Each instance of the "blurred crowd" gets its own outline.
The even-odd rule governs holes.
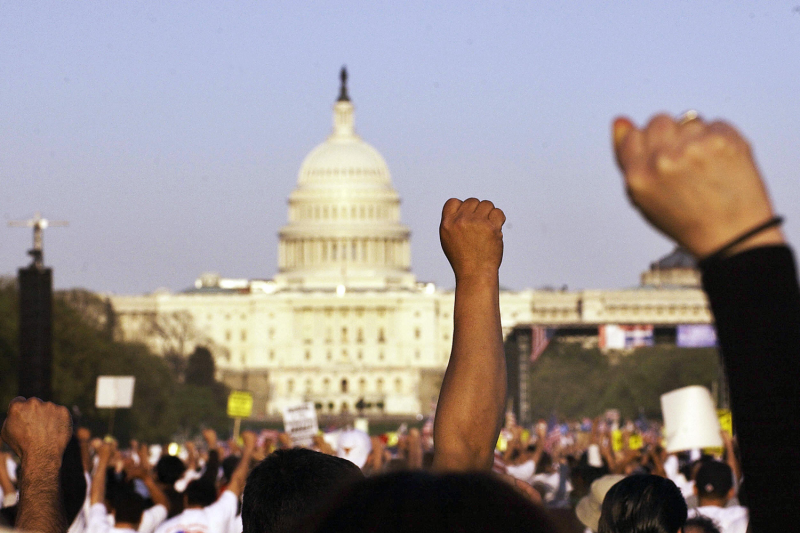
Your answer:
[[[240,441],[220,442],[213,430],[179,450],[93,439],[85,428],[74,431],[68,409],[34,398],[12,400],[0,435],[17,459],[2,456],[0,475],[3,493],[2,521],[14,528],[45,533],[82,532],[213,533],[487,531],[634,533],[763,532],[792,531],[796,526],[792,511],[800,494],[800,380],[800,294],[794,257],[786,243],[747,141],[724,121],[706,122],[694,112],[678,119],[660,114],[640,129],[626,118],[615,119],[611,138],[628,196],[647,221],[698,259],[704,290],[711,305],[729,387],[735,437],[725,432],[718,450],[665,449],[661,428],[645,420],[624,421],[608,416],[595,420],[541,422],[523,428],[505,413],[507,386],[499,301],[499,269],[502,259],[504,213],[489,201],[449,199],[444,205],[440,230],[441,245],[455,275],[453,346],[432,422],[375,437],[351,427],[317,436],[304,448],[284,434],[243,432]]]

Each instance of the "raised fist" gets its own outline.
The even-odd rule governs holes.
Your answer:
[[[72,435],[72,421],[69,411],[64,407],[48,402],[43,402],[37,398],[24,399],[20,396],[12,400],[9,406],[7,417],[0,433],[3,439],[23,461],[27,456],[48,457],[57,457],[59,462]]]
[[[641,130],[625,117],[615,120],[613,127],[613,141],[618,164],[625,178],[626,190],[631,201],[650,223],[700,259],[712,254],[742,235],[768,221],[774,216],[766,190],[755,164],[749,145],[734,128],[723,122],[706,123],[699,118],[677,121],[666,115],[657,115]],[[783,243],[783,236],[776,227],[758,234],[730,252],[732,254],[754,246]]]
[[[440,229],[440,239],[443,250],[454,271],[456,280],[477,276],[496,276],[502,260],[503,250],[503,241],[502,228],[506,216],[489,201],[480,201],[472,197],[462,202],[452,197],[444,204]]]

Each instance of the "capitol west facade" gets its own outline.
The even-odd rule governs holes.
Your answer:
[[[254,416],[278,416],[283,408],[307,401],[314,402],[321,413],[361,412],[368,415],[426,415],[433,409],[451,349],[453,292],[417,281],[411,271],[410,232],[401,222],[399,196],[392,186],[389,169],[381,155],[355,133],[353,108],[343,79],[339,98],[334,106],[332,135],[308,154],[301,166],[296,187],[289,199],[288,223],[279,231],[279,273],[270,280],[225,279],[211,273],[200,276],[194,289],[180,293],[157,292],[143,296],[110,296],[117,318],[117,336],[126,340],[144,341],[159,354],[171,350],[187,355],[199,344],[212,349],[220,378],[233,388],[254,392]],[[603,324],[657,324],[710,323],[709,307],[691,265],[655,265],[643,275],[643,288],[623,290],[551,291],[542,290],[502,291],[500,301],[504,334],[533,325],[581,327]]]

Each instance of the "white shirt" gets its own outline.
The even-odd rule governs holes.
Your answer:
[[[747,508],[742,506],[720,507],[716,506],[703,506],[689,510],[688,517],[692,518],[699,515],[709,518],[715,522],[722,533],[746,533],[749,520],[749,516]]]
[[[163,523],[167,519],[168,511],[166,507],[160,504],[156,504],[143,512],[141,521],[137,531],[140,533],[154,533],[157,527]]]
[[[229,533],[243,533],[243,525],[241,513],[234,518],[230,527]]]
[[[535,465],[534,460],[530,459],[518,465],[508,464],[506,466],[507,473],[514,477],[527,483],[531,483],[535,470]]]
[[[86,529],[87,533],[118,533],[138,533],[134,530],[129,528],[117,528],[113,526],[104,504],[100,503],[95,503],[90,507],[88,515],[88,521]]]
[[[155,533],[228,533],[229,528],[236,514],[238,506],[238,498],[233,492],[226,490],[214,504],[201,509],[187,509],[182,513],[168,520],[156,529]]]

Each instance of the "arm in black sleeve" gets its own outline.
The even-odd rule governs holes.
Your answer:
[[[209,450],[208,457],[203,474],[199,479],[204,483],[210,483],[212,486],[216,484],[220,463],[218,450],[214,449]]]
[[[721,352],[728,378],[733,416],[742,456],[742,465],[750,511],[750,532],[788,531],[796,527],[796,518],[786,510],[795,508],[800,500],[800,291],[792,252],[785,245],[751,249],[726,259],[703,265],[703,284],[714,313]]]

